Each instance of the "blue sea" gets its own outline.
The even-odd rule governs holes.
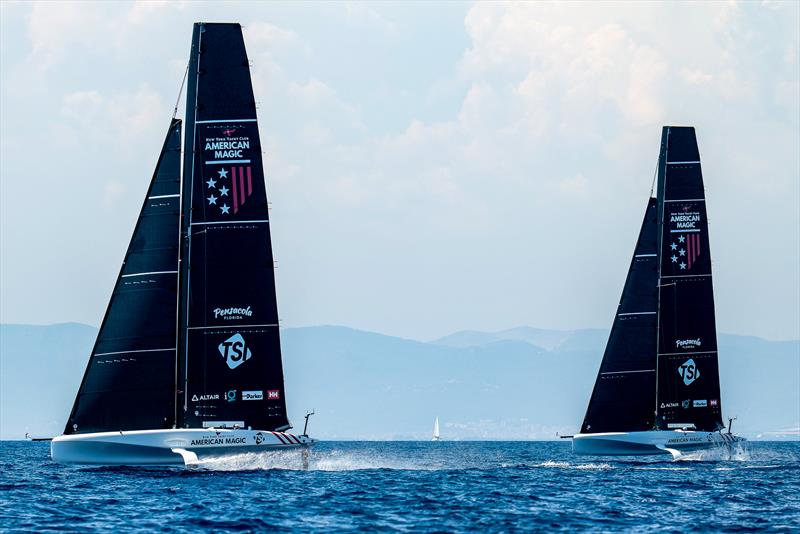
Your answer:
[[[522,530],[671,531],[715,531],[770,530],[800,531],[800,442],[754,442],[730,455],[722,451],[709,451],[674,461],[669,457],[611,459],[573,456],[568,442],[321,442],[314,448],[306,471],[298,451],[245,455],[184,468],[65,467],[50,462],[47,442],[0,442],[0,530],[5,532],[38,531],[261,531],[265,530],[454,531],[496,532]]]

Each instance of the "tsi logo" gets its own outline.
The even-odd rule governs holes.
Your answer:
[[[252,357],[251,351],[247,347],[244,339],[240,333],[237,333],[221,343],[217,348],[230,369],[234,369]]]
[[[263,400],[263,391],[242,391],[242,400],[244,401],[259,400]]]
[[[700,372],[692,358],[690,359],[683,364],[678,367],[677,371],[683,380],[684,384],[688,386],[700,377]]]

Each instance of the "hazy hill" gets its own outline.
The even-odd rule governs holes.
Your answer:
[[[568,434],[578,429],[608,334],[601,330],[553,331],[524,327],[498,332],[461,332],[427,343],[334,326],[322,326],[282,330],[288,403],[293,422],[301,427],[304,409],[317,409],[310,430],[320,438],[427,439],[436,415],[441,418],[443,438],[452,439],[551,439],[557,431]],[[61,324],[49,326],[0,325],[0,437],[21,437],[27,431],[34,435],[54,435],[62,431],[97,330],[82,324]],[[720,339],[724,413],[739,416],[736,429],[752,436],[769,432],[765,437],[775,438],[800,425],[800,341],[772,342],[759,338],[721,334]]]

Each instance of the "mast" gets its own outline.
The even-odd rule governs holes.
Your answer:
[[[239,24],[197,23],[194,27],[188,78],[182,215],[178,377],[179,427],[238,426],[280,431],[289,427],[285,406],[272,251],[262,156],[249,64]]]
[[[688,427],[706,431],[714,431],[724,427],[722,421],[712,277],[705,196],[699,155],[694,127],[663,127],[657,191],[659,258],[656,401],[656,426],[660,429]]]
[[[653,404],[655,400],[656,346],[656,319],[657,249],[656,198],[650,198],[646,209],[636,245],[600,368],[581,429],[582,434],[603,432],[640,431],[652,429],[654,422]]]
[[[168,428],[174,425],[173,403],[176,317],[175,306],[177,295],[181,120],[172,119],[152,178],[83,378],[64,432],[66,434],[112,431]]]

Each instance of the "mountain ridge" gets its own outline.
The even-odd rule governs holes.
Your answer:
[[[599,329],[554,330],[520,327],[494,332],[464,331],[426,342],[336,325],[323,325],[281,329],[288,406],[291,420],[300,425],[306,409],[316,408],[317,414],[311,421],[311,433],[322,439],[428,439],[435,415],[440,417],[443,439],[553,439],[556,433],[573,434],[581,422],[609,332]],[[61,433],[80,381],[98,329],[81,323],[60,323],[53,325],[0,324],[0,438],[21,438],[25,434],[49,436]],[[719,334],[724,414],[738,415],[737,430],[752,437],[797,436],[792,430],[800,426],[800,341],[769,341],[753,336]]]

